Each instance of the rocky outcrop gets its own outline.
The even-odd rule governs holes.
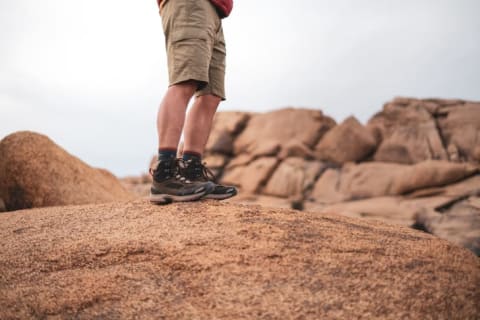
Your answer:
[[[246,192],[253,193],[258,192],[263,185],[264,185],[275,169],[279,161],[274,157],[264,157],[256,160],[245,166],[238,166],[227,172],[222,179],[222,183],[229,185],[231,184],[239,186]]]
[[[303,199],[307,190],[311,189],[317,177],[326,169],[326,165],[317,161],[309,161],[302,158],[292,157],[283,161],[273,174],[269,180],[263,191],[264,194],[287,198],[292,197],[295,199]],[[288,180],[288,184],[284,182]]]
[[[480,257],[480,191],[475,195],[454,199],[444,204],[429,210],[425,208],[416,214],[415,227],[429,232],[471,250]]]
[[[246,153],[253,155],[254,157],[269,156],[274,156],[281,151],[283,146],[293,139],[299,144],[307,148],[312,149],[323,135],[327,131],[335,126],[335,121],[329,117],[323,115],[321,111],[317,110],[299,109],[288,108],[263,114],[257,114],[251,117],[246,127],[235,140],[234,145],[234,151],[235,155]]]
[[[133,197],[112,174],[105,170],[92,168],[77,158],[71,155],[53,142],[46,136],[31,132],[18,132],[5,137],[0,143],[0,197],[4,201],[7,210],[16,210],[26,208],[75,204],[100,203],[104,202],[133,199]]]
[[[438,159],[442,160],[480,162],[480,103],[460,100],[424,99],[398,98],[386,104],[383,110],[369,121],[368,126],[381,144],[374,158],[379,161],[389,161],[403,163],[414,163],[429,159]]]
[[[412,164],[431,159],[440,160],[447,160],[448,156],[437,128],[437,124],[435,119],[429,111],[427,105],[432,103],[420,100],[397,99],[392,102],[385,105],[383,111],[374,116],[368,123],[368,127],[374,134],[379,143],[379,147],[374,156],[375,161],[393,162],[407,164]]]
[[[415,165],[407,165],[378,162],[369,162],[358,164],[347,164],[341,169],[336,169],[337,173],[329,173],[328,179],[321,177],[317,182],[310,197],[319,202],[328,203],[385,196],[401,195],[418,190],[433,187],[439,187],[453,183],[471,176],[479,171],[478,166],[467,164],[460,164],[443,161],[434,161],[432,160],[419,163]]]
[[[261,318],[284,319],[350,319],[365,318],[398,319],[402,318],[423,319],[434,317],[449,319],[475,319],[480,313],[480,271],[480,261],[471,252],[425,233],[407,228],[328,214],[323,214],[222,203],[211,201],[155,206],[143,201],[121,203],[33,209],[0,215],[0,275],[0,319],[42,319],[46,318],[77,319],[139,319],[154,318],[177,319],[252,319]]]
[[[316,155],[318,159],[340,164],[347,162],[355,162],[363,160],[375,150],[376,146],[376,141],[374,135],[362,125],[361,125],[355,117],[349,117],[341,124],[333,128],[327,132],[317,145],[315,149]]]
[[[332,203],[306,202],[305,205],[305,210],[310,211],[329,213],[336,213],[344,216],[372,220],[379,220],[388,223],[394,223],[408,227],[414,225],[415,221],[415,215],[416,211],[409,210],[402,200],[402,197],[386,196],[357,200]]]
[[[452,161],[463,161],[480,162],[480,103],[465,103],[458,106],[446,106],[439,108],[436,113],[438,120],[438,124],[444,143],[447,147],[447,151]]]
[[[435,208],[468,195],[449,194],[453,186],[473,189],[467,186],[478,174],[480,162],[480,103],[459,100],[397,98],[390,102],[364,126],[353,117],[349,117],[339,125],[320,111],[289,108],[261,114],[255,113],[221,112],[216,115],[213,131],[208,143],[204,159],[222,183],[237,185],[242,191],[233,201],[312,210],[322,212],[331,211],[348,216],[380,220],[408,226],[415,226],[453,240],[447,233],[434,231],[441,229],[427,227],[415,218],[421,211],[444,215]],[[473,243],[480,240],[474,237],[455,242],[473,248]],[[455,219],[461,219],[458,215],[450,214]]]
[[[231,155],[233,152],[233,143],[234,139],[245,127],[251,115],[247,113],[239,112],[220,112],[215,115],[213,122],[212,128],[206,147],[209,154],[222,154]]]
[[[345,216],[373,220],[377,220],[412,227],[429,232],[457,244],[468,248],[479,255],[480,227],[478,223],[480,216],[477,208],[480,191],[480,174],[447,186],[421,189],[404,196],[384,196],[368,198],[360,200],[343,201],[337,198],[339,194],[334,192],[330,198],[323,198],[328,200],[335,199],[328,203],[324,202],[306,201],[303,206],[304,210],[319,212],[333,212]],[[321,178],[326,179],[332,175],[327,172]],[[330,171],[335,179],[338,171]],[[272,200],[270,203],[275,204]]]

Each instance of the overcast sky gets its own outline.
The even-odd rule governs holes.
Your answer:
[[[438,97],[480,100],[480,0],[469,0],[236,0],[232,14],[224,23],[227,46],[227,99],[218,110],[266,111],[288,106],[322,109],[327,114],[340,121],[353,114],[364,123],[389,100],[396,96]],[[155,0],[142,1],[136,0],[0,0],[0,138],[17,130],[32,130],[46,134],[70,152],[93,166],[104,167],[121,176],[143,173],[156,149],[155,116],[168,81],[163,34]]]

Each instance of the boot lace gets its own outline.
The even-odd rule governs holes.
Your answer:
[[[171,166],[162,166],[162,160],[157,163],[156,169],[149,168],[149,174],[153,177],[158,179],[156,180],[160,180],[161,178],[166,179],[173,177],[183,183],[189,184],[193,183],[181,173],[186,166],[183,159],[176,159],[171,161]],[[163,178],[161,175],[162,172],[166,174]]]
[[[198,178],[202,178],[208,181],[212,181],[212,182],[216,183],[216,178],[212,171],[206,166],[206,162],[203,163],[199,161],[187,160],[185,165],[185,176],[195,179]]]

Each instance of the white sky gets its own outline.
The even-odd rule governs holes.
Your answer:
[[[287,106],[319,108],[339,121],[352,114],[364,122],[381,109],[383,103],[398,95],[421,97],[455,97],[480,101],[480,1],[474,0],[261,0],[236,0],[232,16],[223,21],[227,44],[227,101],[221,105],[220,110],[265,111]],[[106,168],[121,176],[143,172],[156,149],[155,118],[158,104],[167,86],[167,74],[161,23],[155,0],[42,0],[0,0],[0,138],[17,130],[32,130],[46,134],[70,152],[92,165]]]

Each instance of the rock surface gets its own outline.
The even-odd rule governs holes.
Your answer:
[[[216,113],[213,121],[212,128],[206,147],[207,153],[216,153],[227,154],[229,155],[233,153],[233,142],[235,137],[245,126],[250,118],[250,114],[241,112],[219,112]]]
[[[0,143],[0,196],[4,201],[7,210],[14,210],[26,208],[75,204],[98,203],[113,201],[133,199],[133,195],[129,193],[113,175],[106,170],[92,168],[77,158],[71,155],[53,142],[46,136],[31,132],[18,132],[5,137]]]
[[[424,233],[407,228],[325,214],[319,214],[206,201],[156,207],[139,200],[134,202],[34,209],[0,214],[0,319],[40,319],[49,318],[102,319],[162,318],[171,319],[342,319],[365,318],[398,319],[404,318],[421,319],[434,317],[448,319],[475,319],[480,313],[480,261],[469,251]]]
[[[288,108],[265,113],[220,112],[216,116],[204,159],[221,182],[241,186],[241,194],[232,201],[319,211],[332,210],[339,214],[394,223],[406,226],[417,224],[416,215],[425,212],[436,212],[437,207],[475,194],[480,187],[480,181],[468,178],[478,170],[480,162],[480,103],[454,99],[430,99],[396,98],[384,105],[383,110],[377,114],[364,126],[351,116],[338,125],[318,110]],[[472,249],[472,244],[480,241],[480,237],[462,238],[461,234],[478,234],[480,229],[474,224],[474,230],[453,228],[458,235],[453,232],[433,232],[442,228],[419,227]],[[147,195],[150,185],[130,184],[130,189],[143,196]],[[464,225],[453,221],[465,219],[451,212],[445,225]],[[476,212],[471,218],[477,219],[480,215]],[[463,210],[458,205],[453,210]]]
[[[326,169],[326,165],[318,161],[309,161],[302,158],[292,157],[284,160],[276,170],[268,182],[263,191],[264,194],[287,198],[292,197],[303,199],[307,190],[313,187],[317,177]]]
[[[316,146],[315,151],[318,159],[340,164],[347,162],[354,162],[363,160],[375,150],[376,142],[374,135],[367,129],[359,123],[357,119],[353,117],[349,117],[342,123],[336,126],[327,132]]]
[[[313,148],[326,131],[335,126],[335,121],[329,117],[323,115],[323,113],[319,110],[299,109],[288,108],[266,113],[253,115],[249,121],[245,129],[239,134],[234,143],[234,154],[248,153],[257,156],[276,155],[276,153],[281,151],[282,145],[287,144],[290,140],[295,139],[296,143],[300,143],[309,148]],[[265,150],[274,150],[278,150],[273,154],[265,154]]]
[[[307,202],[304,208],[308,211],[325,212],[334,212],[343,216],[381,221],[389,223],[393,223],[409,227],[415,224],[415,211],[409,210],[403,205],[401,197],[376,197],[361,200],[342,202],[327,205],[313,202]]]
[[[380,144],[374,156],[375,161],[393,162],[407,164],[412,164],[432,159],[437,160],[449,160],[437,127],[436,121],[426,106],[427,102],[420,100],[411,100],[397,99],[392,102],[385,105],[383,111],[374,116],[368,123],[368,127],[375,135]]]
[[[471,161],[480,162],[480,103],[466,103],[460,106],[447,106],[438,109],[438,121],[441,134],[449,150],[453,150],[453,157],[457,156],[459,161]]]
[[[478,256],[480,256],[480,193],[476,196],[471,196],[467,198],[453,201],[437,208],[437,210],[423,210],[416,215],[416,227],[420,228],[440,237],[467,248],[474,252]]]
[[[415,165],[405,165],[381,162],[368,162],[357,164],[345,164],[341,170],[334,170],[338,173],[331,172],[335,169],[328,170],[324,175],[328,173],[326,177],[321,176],[315,185],[312,193],[310,197],[322,203],[333,203],[343,201],[385,196],[400,195],[422,189],[432,187],[439,187],[454,183],[473,175],[479,171],[478,166],[469,164],[461,164],[444,161],[434,161],[432,160],[419,163]]]
[[[223,177],[221,182],[225,184],[239,186],[244,192],[251,193],[259,192],[273,172],[278,164],[278,160],[274,157],[264,157],[256,160],[245,166],[241,166],[235,167],[226,173]]]

